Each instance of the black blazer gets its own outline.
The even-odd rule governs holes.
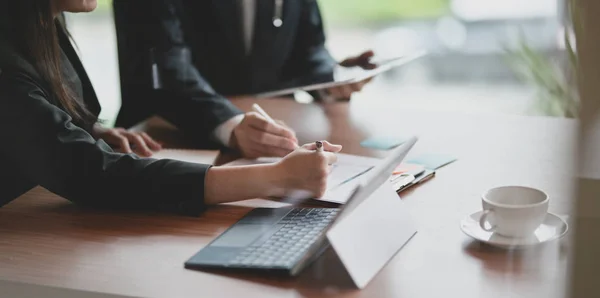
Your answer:
[[[3,123],[0,127],[0,206],[5,204],[38,185],[74,202],[88,205],[115,208],[156,209],[175,211],[190,214],[197,214],[203,209],[204,179],[209,166],[166,160],[142,159],[132,154],[127,155],[116,153],[103,141],[94,139],[91,135],[91,126],[74,123],[69,115],[52,96],[46,83],[23,55],[15,47],[8,33],[4,33],[0,26],[0,119]],[[81,82],[83,95],[81,99],[96,118],[101,109],[95,93],[82,65],[64,32],[60,31],[60,45]]]
[[[335,62],[324,46],[325,40],[319,8],[316,0],[284,0],[283,13],[283,26],[277,28],[273,26],[274,0],[257,0],[253,45],[250,55],[245,54],[238,0],[114,0],[114,9],[118,40],[123,105],[117,120],[118,125],[129,126],[152,114],[161,113],[158,108],[142,104],[148,99],[136,95],[153,88],[152,64],[156,62],[163,89],[177,90],[183,86],[194,88],[198,98],[225,101],[224,96],[250,94],[302,84],[331,80]],[[177,109],[170,95],[165,94],[162,98],[155,98],[161,109],[175,110],[180,118],[195,117],[201,111]]]

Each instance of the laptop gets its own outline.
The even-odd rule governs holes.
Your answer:
[[[413,137],[395,150],[371,170],[349,195],[347,203],[340,208],[257,208],[251,211],[240,220],[184,263],[186,269],[215,269],[268,271],[280,274],[295,276],[304,268],[319,256],[329,245],[326,235],[327,231],[333,228],[335,224],[351,214],[356,210],[361,208],[361,203],[368,199],[383,183],[387,183],[396,166],[401,163],[418,139]]]

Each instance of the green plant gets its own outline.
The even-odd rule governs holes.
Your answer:
[[[574,31],[581,30],[578,15],[574,9],[573,0],[568,0],[567,5],[571,25],[565,25],[564,36],[566,63],[554,60],[531,48],[527,43],[525,38],[521,37],[520,43],[516,50],[508,50],[509,62],[516,74],[526,82],[535,86],[536,91],[536,95],[533,106],[534,112],[549,116],[575,118],[578,116],[580,103],[577,85],[577,69],[578,61],[576,51],[573,45],[574,37]]]

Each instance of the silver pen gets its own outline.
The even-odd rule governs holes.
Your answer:
[[[252,109],[259,114],[269,122],[272,123],[276,123],[274,119],[269,116],[258,104],[254,103],[252,106]]]
[[[323,152],[324,148],[323,150],[323,142],[321,141],[316,141],[315,143],[316,147],[316,151],[319,152]]]

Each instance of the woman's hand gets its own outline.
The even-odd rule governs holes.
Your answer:
[[[93,129],[93,136],[98,139],[102,139],[114,149],[115,151],[123,153],[130,153],[134,152],[139,155],[145,157],[152,156],[153,152],[162,149],[161,145],[144,132],[141,133],[128,131],[123,128],[105,128],[98,125],[95,125]]]
[[[285,157],[275,165],[275,173],[280,179],[282,192],[281,196],[287,196],[294,192],[300,191],[309,192],[312,197],[322,197],[327,189],[327,178],[330,171],[330,165],[334,164],[337,160],[336,153],[342,149],[342,145],[335,145],[323,140],[323,152],[316,151],[316,143],[307,144],[297,149]]]
[[[317,152],[315,143],[305,145],[298,148],[275,164],[264,164],[244,166],[219,166],[210,168],[204,180],[205,190],[204,202],[209,205],[255,198],[293,196],[300,192],[307,197],[322,197],[327,187],[327,178],[331,164],[335,163],[337,158],[334,152],[339,152],[342,147],[323,141],[323,152]]]

